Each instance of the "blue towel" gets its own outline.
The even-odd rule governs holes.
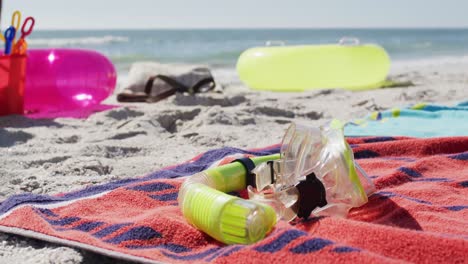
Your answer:
[[[346,124],[345,129],[345,135],[350,137],[357,136],[402,136],[428,138],[429,137],[462,136],[468,136],[468,101],[452,107],[427,104],[418,104],[402,109],[394,109],[381,112],[375,112],[366,117],[365,119],[355,120]]]

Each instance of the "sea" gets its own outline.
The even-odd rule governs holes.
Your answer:
[[[263,46],[269,41],[273,43],[283,43],[287,45],[320,44],[338,43],[343,37],[356,38],[362,43],[372,43],[377,44],[385,48],[393,62],[422,61],[436,63],[449,60],[468,60],[468,29],[184,29],[168,30],[71,30],[49,31],[37,31],[27,40],[31,48],[75,48],[96,50],[109,57],[116,67],[119,74],[126,75],[132,63],[139,61],[156,61],[164,63],[183,63],[206,64],[214,68],[234,71],[237,59],[242,52],[250,47]]]

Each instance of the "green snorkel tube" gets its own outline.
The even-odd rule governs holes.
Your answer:
[[[290,222],[298,217],[305,218],[311,215],[331,215],[345,217],[350,209],[367,203],[369,195],[374,192],[375,187],[362,169],[354,162],[353,153],[343,136],[342,127],[339,123],[333,122],[329,127],[311,128],[292,124],[283,138],[281,153],[267,156],[240,159],[226,165],[209,169],[188,178],[181,187],[178,198],[182,212],[188,222],[217,240],[227,244],[250,244],[262,240],[273,228],[280,218]],[[247,188],[249,195],[249,201],[225,193],[243,190]]]
[[[238,191],[246,188],[246,169],[239,163],[233,163],[204,171],[198,174],[192,176],[184,182],[179,193],[179,203],[186,219],[197,228],[205,232],[217,240],[229,244],[249,244],[263,239],[276,223],[276,213],[270,206],[249,200],[245,200],[231,195],[226,194],[226,192]],[[253,158],[252,161],[257,165],[270,160],[279,159],[280,155],[275,155]]]

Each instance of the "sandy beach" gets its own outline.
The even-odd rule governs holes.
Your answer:
[[[0,264],[30,264],[159,263],[336,263],[465,263],[468,258],[468,131],[468,28],[468,1],[361,1],[357,4],[350,1],[237,1],[120,1],[0,0]],[[336,118],[344,123],[348,145],[338,141],[342,134],[323,129],[321,141],[314,133],[291,137],[287,150],[277,156],[282,138],[291,122],[320,128]],[[271,164],[270,171],[256,172],[254,185],[251,173],[241,174],[237,167],[251,169],[250,154],[255,165],[279,157],[281,162]],[[382,88],[357,91],[342,89],[318,89],[301,92],[267,92],[314,87],[360,89],[381,82]],[[22,115],[1,116],[5,113],[26,113]],[[239,161],[220,169],[213,167]],[[187,90],[201,93],[173,93]],[[249,89],[248,84],[262,90]]]
[[[284,129],[293,121],[318,126],[335,117],[345,121],[365,116],[369,112],[404,106],[420,102],[430,102],[447,105],[452,105],[468,98],[468,61],[452,61],[408,63],[398,62],[392,66],[390,79],[402,82],[412,82],[415,86],[390,88],[359,92],[352,92],[340,90],[319,90],[300,93],[274,93],[253,91],[242,85],[238,79],[225,77],[230,72],[214,70],[215,80],[224,88],[222,93],[213,93],[194,96],[179,94],[156,104],[125,104],[118,108],[95,114],[84,120],[60,118],[53,120],[35,120],[19,116],[0,117],[0,199],[4,199],[11,195],[26,192],[41,194],[56,194],[115,180],[141,176],[167,166],[183,162],[207,150],[224,146],[243,148],[253,148],[267,146],[280,142]],[[0,263],[125,263],[88,252],[7,234],[0,234]],[[119,89],[105,103],[116,104],[115,95]]]

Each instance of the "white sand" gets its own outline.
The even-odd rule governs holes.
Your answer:
[[[468,99],[468,63],[460,62],[396,64],[393,68],[391,78],[403,81],[412,81],[417,86],[405,88],[390,88],[356,93],[338,90],[328,90],[289,94],[285,93],[263,93],[251,91],[241,85],[238,80],[230,78],[233,74],[225,71],[215,71],[215,79],[226,88],[224,93],[192,96],[178,95],[157,104],[128,104],[128,106],[96,114],[85,120],[64,119],[48,120],[32,120],[17,116],[0,118],[0,199],[24,192],[51,194],[79,189],[91,184],[97,184],[130,177],[140,176],[154,171],[164,166],[179,163],[207,150],[224,146],[244,148],[262,147],[279,142],[289,122],[298,121],[317,126],[335,117],[344,120],[365,116],[368,112],[421,102],[433,102],[449,105]],[[125,263],[84,251],[11,235],[0,234],[0,263]],[[115,96],[107,101],[115,102]]]

